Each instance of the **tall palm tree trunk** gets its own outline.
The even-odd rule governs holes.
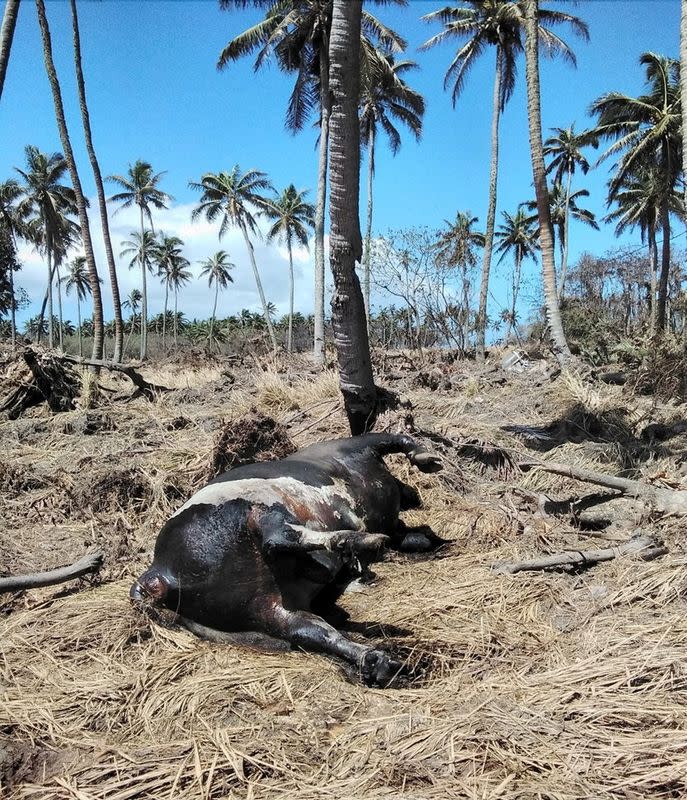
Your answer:
[[[15,298],[14,277],[14,270],[10,267],[9,272],[10,294],[11,329],[12,350],[16,350],[16,310],[15,306],[16,302]],[[17,250],[16,238],[12,230],[10,234],[15,254]]]
[[[4,86],[5,79],[19,10],[20,0],[6,0],[2,26],[0,30],[0,98],[1,98]]]
[[[493,104],[491,134],[491,153],[489,183],[489,197],[481,278],[479,304],[476,326],[476,354],[478,362],[485,362],[485,345],[487,314],[487,302],[494,234],[497,196],[498,163],[499,145],[499,126],[501,106],[501,87],[503,52],[500,43],[497,47],[496,62],[496,69],[493,94]]]
[[[168,301],[168,284],[165,280],[165,290],[164,311],[163,315],[162,338],[162,345],[163,353],[167,352],[166,351],[166,325],[167,321]]]
[[[294,303],[294,276],[292,252],[292,245],[290,240],[287,241],[289,258],[289,317],[288,334],[287,351],[290,356],[292,352],[293,340],[293,325]]]
[[[335,287],[332,302],[332,319],[338,359],[340,383],[350,428],[353,435],[361,434],[373,425],[376,415],[376,394],[371,363],[364,303],[355,265],[362,257],[362,245],[359,220],[359,128],[358,117],[360,54],[361,0],[334,0],[330,46],[330,87],[333,98],[330,137],[330,261]]]
[[[331,108],[329,81],[329,44],[325,32],[320,53],[320,131],[318,165],[318,179],[315,218],[315,266],[314,287],[315,291],[314,306],[314,347],[313,354],[316,362],[323,364],[325,360],[325,313],[324,309],[325,287],[325,256],[324,239],[329,137],[329,123]]]
[[[363,296],[365,308],[367,324],[369,329],[370,315],[370,270],[371,248],[372,221],[373,211],[373,187],[374,165],[375,137],[375,127],[374,124],[369,127],[368,140],[367,189],[367,209],[366,232],[364,244],[363,267]]]
[[[656,329],[657,305],[657,281],[658,259],[658,251],[656,239],[656,229],[654,224],[650,224],[648,228],[649,258],[650,280],[650,290],[651,294],[650,303],[650,334],[652,337]]]
[[[664,335],[666,326],[666,311],[668,292],[668,283],[670,268],[670,232],[671,234],[669,211],[667,203],[663,202],[661,210],[661,218],[663,241],[662,240],[661,268],[658,286],[658,296],[656,316],[656,327],[654,333],[660,336]]]
[[[44,0],[36,0],[45,64],[52,92],[56,119],[65,158],[68,165],[73,188],[76,198],[81,234],[88,271],[92,297],[94,334],[92,357],[97,360],[102,359],[104,334],[103,311],[99,280],[92,243],[85,200],[67,128],[61,92],[53,59],[51,38],[47,19]]]
[[[63,342],[63,317],[62,302],[61,281],[59,268],[59,264],[56,262],[55,269],[55,274],[56,280],[55,284],[57,289],[58,303],[58,335],[59,349],[64,351]]]
[[[80,357],[83,357],[82,334],[81,314],[80,307],[80,296],[77,288],[77,309],[78,331],[78,339],[79,353]]]
[[[214,325],[215,321],[218,298],[219,283],[215,280],[215,292],[213,308],[210,324],[209,335],[209,339],[210,347],[212,346]]]
[[[175,352],[178,348],[178,289],[175,285],[174,296],[174,346]]]
[[[145,258],[141,252],[142,286],[141,329],[140,356],[141,360],[145,360],[147,356],[147,324],[148,320],[147,301],[147,264]],[[144,224],[144,215],[143,206],[140,206],[141,245],[143,245],[145,231]]]
[[[563,298],[567,273],[569,245],[569,213],[572,175],[572,171],[569,166],[568,170],[564,211],[564,221],[563,230],[561,238],[561,264],[560,281],[558,291],[558,295],[559,301]]]
[[[53,292],[52,288],[53,278],[52,245],[50,241],[46,245],[47,256],[48,274],[49,279],[47,292],[48,304],[48,345],[51,350],[54,346],[53,306]],[[39,319],[39,336],[42,325]]]
[[[526,32],[525,47],[527,97],[529,133],[533,176],[540,230],[540,245],[542,257],[542,268],[547,321],[552,342],[552,349],[560,365],[564,368],[572,358],[564,333],[556,286],[553,235],[542,142],[538,48],[538,0],[525,0],[525,28]]]
[[[519,291],[521,271],[522,262],[522,258],[516,247],[515,256],[515,268],[513,276],[511,309],[508,321],[508,325],[504,339],[506,343],[507,343],[511,330],[515,328],[515,322],[516,308]]]
[[[87,151],[93,172],[98,202],[102,232],[114,306],[114,331],[115,343],[113,359],[115,363],[120,363],[122,356],[124,330],[118,281],[110,234],[106,202],[101,172],[93,144],[89,113],[86,99],[85,84],[83,75],[79,28],[76,0],[70,0],[73,29],[73,45],[79,101]]]
[[[680,75],[682,126],[682,157],[683,179],[687,174],[687,0],[682,0],[681,5],[680,38]],[[683,313],[683,321],[682,342],[683,350],[687,351],[687,320]],[[683,180],[685,209],[687,207],[687,180]]]
[[[276,354],[278,348],[273,326],[270,317],[257,265],[255,259],[254,249],[249,237],[245,224],[241,221],[241,228],[248,251],[251,264],[254,274],[256,285],[263,309],[263,314],[268,330],[274,353]]]

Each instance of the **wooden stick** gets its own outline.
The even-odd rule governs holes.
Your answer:
[[[496,562],[492,567],[493,571],[500,574],[515,574],[522,571],[531,571],[555,568],[565,568],[585,566],[610,560],[623,555],[636,554],[643,560],[652,560],[668,552],[666,547],[657,543],[650,535],[637,535],[617,547],[583,551],[566,551],[520,562]]]
[[[102,564],[103,558],[103,553],[95,553],[86,555],[71,565],[48,571],[16,576],[9,576],[0,578],[0,594],[5,593],[59,584],[98,570]]]
[[[167,387],[150,383],[144,379],[140,373],[131,365],[124,365],[109,361],[98,360],[64,354],[57,357],[65,361],[85,366],[91,366],[98,367],[121,373],[127,376],[137,388],[134,397],[143,396],[150,400],[154,399],[154,393],[170,391]]]

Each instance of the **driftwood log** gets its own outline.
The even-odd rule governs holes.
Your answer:
[[[47,571],[15,576],[0,577],[0,594],[54,585],[68,581],[96,571],[101,567],[103,560],[103,553],[87,554],[71,565]]]
[[[84,366],[98,367],[123,374],[130,379],[136,388],[134,392],[129,399],[133,400],[139,397],[143,397],[149,400],[153,400],[157,394],[169,391],[167,387],[151,383],[144,379],[134,366],[121,364],[110,361],[98,360],[64,354],[59,356],[60,360]]]
[[[616,547],[581,551],[566,551],[519,562],[496,562],[492,567],[493,571],[500,574],[515,574],[522,571],[531,571],[553,569],[579,569],[598,563],[611,560],[619,556],[628,555],[635,555],[641,559],[646,561],[655,559],[667,553],[667,548],[648,535],[637,535]]]

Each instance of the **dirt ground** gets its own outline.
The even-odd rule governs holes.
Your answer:
[[[542,367],[522,373],[486,372],[469,363],[419,365],[400,355],[379,360],[380,382],[399,393],[406,404],[380,418],[377,428],[411,426],[445,456],[446,470],[431,476],[412,471],[403,458],[389,460],[395,473],[419,489],[425,508],[405,515],[411,523],[428,524],[449,543],[428,557],[391,554],[375,567],[376,581],[342,597],[351,637],[384,644],[404,657],[413,676],[399,688],[366,689],[332,659],[301,652],[271,654],[204,642],[184,631],[156,626],[136,613],[127,600],[130,581],[147,565],[157,532],[171,512],[213,473],[243,459],[260,458],[347,433],[334,372],[313,373],[306,360],[264,371],[256,364],[196,368],[173,365],[144,373],[149,380],[168,389],[153,401],[120,399],[132,388],[125,378],[102,377],[110,390],[91,408],[53,414],[44,404],[0,425],[0,575],[68,564],[87,551],[102,550],[106,560],[98,577],[0,598],[0,797],[41,799],[214,798],[481,798],[569,800],[573,798],[682,798],[687,796],[687,569],[683,518],[661,518],[638,502],[621,498],[579,511],[571,502],[599,493],[598,488],[536,470],[523,472],[513,465],[524,459],[552,460],[682,489],[687,452],[684,409],[564,374],[551,381]],[[616,546],[637,531],[653,534],[669,551],[654,562],[621,557],[584,570],[498,574],[492,564],[559,551]],[[245,428],[253,407],[276,421]]]

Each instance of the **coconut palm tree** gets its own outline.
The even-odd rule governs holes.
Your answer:
[[[283,192],[265,205],[264,214],[274,222],[266,234],[266,241],[271,242],[276,239],[285,242],[288,251],[289,263],[289,320],[287,344],[287,351],[291,355],[292,347],[294,300],[293,241],[308,249],[308,228],[314,229],[314,207],[305,201],[306,191],[298,191],[292,183]]]
[[[231,172],[207,173],[202,176],[200,183],[190,182],[190,187],[203,192],[199,203],[192,213],[193,221],[202,215],[210,222],[220,221],[219,236],[220,240],[230,227],[238,227],[242,234],[246,245],[271,342],[275,354],[278,348],[273,327],[267,311],[267,304],[255,258],[254,248],[249,233],[258,234],[255,213],[266,209],[267,201],[263,193],[274,189],[265,173],[255,170],[241,171],[240,165],[235,165]]]
[[[48,272],[48,288],[47,292],[48,314],[48,337],[49,347],[54,347],[53,314],[53,297],[52,288],[55,250],[68,226],[67,215],[76,213],[76,201],[73,189],[62,183],[68,168],[66,161],[61,153],[46,154],[41,152],[32,144],[25,148],[26,169],[15,168],[25,182],[21,187],[22,197],[19,207],[20,214],[27,218],[33,218],[34,224],[33,230],[40,238],[40,246],[46,253]]]
[[[147,218],[154,236],[154,228],[151,207],[159,210],[167,208],[167,205],[173,198],[158,187],[165,172],[155,173],[150,163],[138,159],[132,166],[130,163],[127,175],[111,175],[107,179],[119,185],[124,190],[112,196],[109,200],[121,204],[120,208],[128,208],[135,205],[139,207],[140,217],[140,241],[144,240],[145,222]],[[147,354],[147,270],[145,264],[141,261],[142,275],[142,318],[141,341],[141,360],[145,359]]]
[[[166,327],[169,293],[172,284],[170,278],[174,269],[182,269],[190,263],[182,256],[181,248],[184,243],[178,236],[167,236],[164,232],[159,232],[152,250],[152,259],[158,270],[157,274],[165,288],[165,292],[162,334],[162,348],[164,353],[166,342]]]
[[[9,61],[10,53],[19,10],[20,0],[6,0],[2,24],[0,31],[0,99],[2,95],[7,68]]]
[[[373,207],[373,180],[375,165],[375,147],[378,125],[386,133],[392,153],[396,154],[400,148],[401,138],[396,123],[403,123],[418,141],[420,137],[425,106],[424,98],[407,85],[402,75],[418,66],[415,62],[407,60],[397,62],[392,54],[383,52],[363,40],[363,56],[361,66],[360,117],[361,145],[367,148],[367,220],[363,259],[363,294],[368,324],[370,313],[370,257]]]
[[[104,323],[101,290],[92,242],[87,211],[87,203],[81,184],[66,122],[61,91],[53,59],[51,37],[48,24],[44,0],[36,0],[36,5],[43,48],[44,61],[52,93],[56,121],[65,158],[72,183],[78,214],[81,240],[87,263],[92,296],[94,334],[93,341],[92,358],[97,360],[102,359],[104,342]]]
[[[539,36],[540,32],[538,0],[523,0],[525,24],[525,53],[528,120],[530,147],[540,233],[539,240],[542,256],[542,270],[547,321],[554,353],[561,367],[565,367],[572,358],[563,329],[556,283],[553,232],[543,150],[539,69]]]
[[[213,341],[212,336],[216,318],[216,313],[219,289],[225,290],[234,280],[229,271],[235,268],[235,264],[229,261],[229,254],[223,250],[219,250],[212,256],[201,263],[201,267],[200,276],[207,277],[210,289],[214,282],[215,290],[213,308],[209,329],[209,342]]]
[[[507,212],[502,212],[504,221],[495,233],[495,238],[498,243],[494,251],[501,254],[498,263],[501,263],[506,256],[512,255],[514,259],[514,267],[512,279],[511,309],[507,319],[507,328],[503,341],[508,342],[511,330],[515,326],[516,314],[516,308],[520,285],[522,264],[527,257],[536,260],[536,253],[538,249],[536,226],[533,219],[527,215],[523,208],[519,207],[513,216]]]
[[[560,282],[558,287],[559,297],[563,297],[568,263],[568,253],[569,203],[571,196],[572,179],[578,166],[584,175],[589,171],[589,164],[582,152],[581,148],[589,143],[588,133],[576,134],[572,124],[568,129],[553,128],[554,136],[549,137],[544,144],[544,157],[551,156],[547,170],[547,174],[554,173],[554,186],[562,186],[565,180],[565,198],[563,231],[559,237],[562,250],[561,259]]]
[[[455,104],[463,89],[469,72],[479,58],[490,46],[495,47],[496,66],[493,93],[489,195],[477,325],[477,354],[479,360],[484,360],[488,288],[496,214],[500,115],[514,90],[517,72],[517,57],[523,50],[524,0],[463,0],[463,5],[443,8],[422,17],[429,22],[439,22],[445,27],[423,45],[421,49],[426,49],[450,39],[467,40],[459,49],[446,72],[444,83],[445,88],[452,82],[452,99]],[[575,16],[558,10],[538,9],[538,35],[550,55],[558,54],[574,65],[575,57],[568,45],[550,29],[553,25],[566,24],[584,39],[588,38],[587,25]]]
[[[140,324],[141,330],[141,335],[143,339],[143,331],[147,329],[147,320],[145,316],[147,312],[147,302],[145,302],[147,287],[147,273],[153,270],[155,251],[157,241],[153,230],[143,230],[142,232],[132,231],[130,235],[130,239],[122,242],[123,249],[119,253],[120,258],[130,257],[128,266],[130,270],[136,266],[140,268],[142,277],[141,300],[142,308]],[[143,346],[141,342],[140,357],[143,358]]]
[[[114,338],[115,342],[113,359],[115,363],[119,363],[122,357],[123,339],[123,323],[118,280],[111,239],[102,175],[93,144],[90,120],[86,97],[85,83],[83,74],[78,16],[76,0],[70,0],[72,22],[74,59],[80,108],[87,152],[94,177],[100,217],[101,227],[113,301],[114,317]]]
[[[333,98],[330,126],[330,263],[334,279],[334,294],[332,300],[332,323],[337,351],[341,387],[350,428],[353,435],[363,433],[373,425],[376,417],[376,394],[371,363],[365,307],[354,263],[362,258],[362,244],[359,220],[359,128],[358,111],[360,72],[360,37],[362,6],[361,0],[333,0],[330,52],[330,86]]]
[[[317,361],[324,362],[324,309],[325,263],[324,236],[331,93],[329,84],[330,66],[329,59],[332,16],[332,0],[253,0],[254,5],[267,8],[265,18],[229,42],[220,55],[217,67],[221,69],[240,57],[257,52],[255,67],[256,71],[273,56],[283,71],[296,74],[295,84],[287,106],[286,127],[295,132],[301,129],[312,111],[317,111],[319,119],[318,177],[315,220],[315,315],[314,356]],[[365,10],[361,22],[363,34],[390,51],[399,52],[406,48],[405,41]],[[245,0],[220,0],[220,8],[245,7]],[[390,0],[399,5],[405,5],[406,0]]]
[[[167,280],[174,293],[174,346],[176,350],[178,346],[178,334],[179,322],[183,315],[178,310],[178,293],[180,288],[190,282],[192,275],[190,268],[190,262],[183,255],[179,254],[172,259],[167,274]]]
[[[79,355],[83,357],[81,319],[81,311],[80,306],[82,301],[85,300],[90,292],[90,286],[87,269],[86,261],[84,256],[77,256],[70,262],[67,274],[62,278],[65,288],[66,294],[70,295],[73,289],[74,290],[77,302],[77,310]]]
[[[612,141],[611,145],[600,157],[600,162],[612,156],[620,155],[608,189],[611,202],[627,175],[638,169],[658,168],[663,183],[660,219],[663,241],[656,319],[656,332],[663,332],[665,324],[665,314],[670,264],[671,239],[670,202],[682,168],[682,110],[681,106],[679,64],[673,59],[648,52],[640,56],[640,64],[646,68],[647,93],[635,98],[614,91],[596,99],[589,112],[597,116],[597,123],[589,134],[599,139]]]
[[[18,237],[30,238],[30,232],[27,227],[26,215],[20,211],[19,203],[22,196],[22,190],[18,182],[12,178],[0,183],[0,226],[8,236],[8,244],[16,255],[17,249],[17,241]],[[14,285],[14,270],[11,266],[8,270],[8,276],[10,296],[11,336],[13,350],[16,346],[16,303]]]
[[[140,290],[136,288],[134,288],[123,302],[122,307],[131,311],[130,327],[124,348],[124,353],[126,353],[129,341],[134,331],[138,313],[141,306],[142,294]]]

